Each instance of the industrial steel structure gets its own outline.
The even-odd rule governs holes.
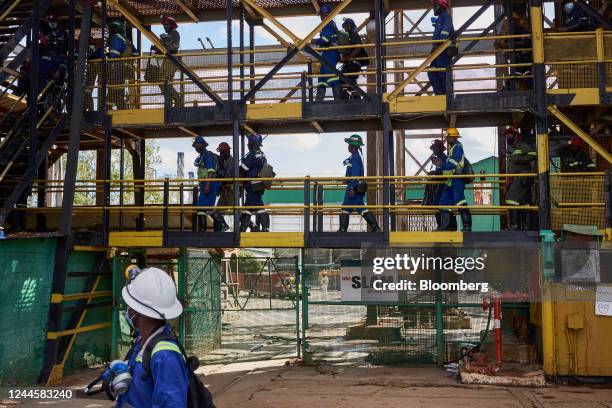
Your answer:
[[[110,323],[82,326],[83,317],[92,299],[113,296],[115,309],[119,291],[96,292],[102,275],[109,274],[102,255],[80,294],[65,294],[69,259],[76,250],[104,254],[148,248],[361,248],[363,241],[384,246],[432,243],[497,242],[543,242],[566,224],[594,225],[612,242],[611,146],[612,88],[612,37],[609,1],[574,2],[596,23],[594,31],[566,32],[557,30],[562,22],[561,2],[505,0],[453,0],[452,8],[474,7],[476,11],[446,40],[432,40],[421,24],[431,10],[428,0],[328,0],[334,10],[302,38],[278,18],[318,14],[319,3],[314,0],[269,0],[203,1],[114,0],[90,1],[62,0],[7,0],[0,3],[0,84],[0,172],[0,226],[5,226],[7,238],[22,239],[53,236],[56,241],[44,365],[39,381],[57,381],[77,333],[108,328]],[[234,219],[232,232],[198,231],[194,217],[199,179],[146,179],[146,141],[157,138],[231,136],[235,158],[244,152],[244,134],[268,134],[272,144],[276,134],[304,133],[367,132],[368,208],[377,215],[383,232],[324,232],[323,215],[337,214],[345,205],[325,203],[325,192],[342,189],[345,177],[280,177],[271,179],[274,190],[303,192],[303,204],[265,205],[272,216],[289,214],[302,217],[301,227],[292,232],[240,233],[240,211],[263,209],[241,205],[219,208]],[[503,187],[512,177],[534,178],[538,197],[532,204],[511,208],[532,213],[533,227],[525,231],[415,231],[409,227],[410,217],[430,215],[447,206],[424,206],[406,199],[406,190],[448,177],[421,174],[426,165],[405,148],[406,130],[498,126],[499,172],[482,176],[503,195]],[[345,74],[321,57],[322,50],[310,42],[329,21],[346,13],[365,13],[358,26],[370,63],[361,74]],[[173,15],[180,22],[227,21],[227,47],[169,53],[151,29],[161,15]],[[68,67],[66,81],[58,92],[38,82],[40,20],[51,11],[61,16],[68,30]],[[531,128],[537,150],[537,172],[524,174],[506,173],[503,127]],[[128,35],[136,51],[132,57],[87,59],[90,36],[108,42],[108,22],[121,18],[128,22]],[[560,146],[575,134],[585,142],[598,168],[592,173],[550,171]],[[554,304],[544,301],[539,308],[544,367],[547,374],[562,374],[555,366]],[[317,79],[336,75],[357,95],[356,99],[315,101]],[[96,180],[77,180],[80,150],[98,150]],[[432,95],[425,73],[446,71],[446,95]],[[429,66],[436,57],[455,45],[459,51],[446,70]],[[473,214],[507,215],[509,205],[469,205]],[[20,66],[31,60],[29,90],[19,95]],[[261,27],[279,41],[276,45],[255,45],[255,27]],[[10,234],[11,218],[26,213],[27,234]],[[516,34],[513,15],[519,13],[529,22],[528,34]],[[65,175],[54,179],[48,171],[61,156],[65,156]],[[474,22],[492,8],[494,19],[485,29],[472,29]],[[94,194],[96,203],[77,205],[74,199],[79,191]],[[120,150],[120,177],[112,178],[112,150]],[[419,173],[406,175],[406,153],[420,165]],[[249,179],[231,178],[235,202],[241,203],[240,183]],[[131,156],[133,179],[125,178],[126,153]],[[144,37],[160,51],[154,55],[143,48]],[[71,327],[65,328],[65,313],[76,313]],[[170,63],[176,73],[169,80],[162,71]],[[465,62],[474,57],[487,57],[495,63]],[[516,62],[517,53],[529,54],[531,62]],[[528,38],[531,48],[517,48],[514,43]],[[421,9],[420,18],[413,20],[405,12]],[[48,197],[55,192],[62,202],[52,206]],[[69,310],[61,304],[72,301],[81,302]],[[554,290],[543,279],[542,292]],[[357,46],[337,45],[333,49],[344,50]],[[321,66],[334,73],[320,74]],[[184,202],[189,191],[194,202]],[[29,207],[22,197],[31,195]]]

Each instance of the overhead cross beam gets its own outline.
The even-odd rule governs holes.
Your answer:
[[[468,19],[460,28],[450,35],[448,39],[441,43],[434,51],[421,65],[411,72],[407,79],[402,82],[401,84],[397,85],[393,92],[392,92],[386,96],[386,100],[389,101],[396,98],[408,84],[412,83],[420,73],[421,73],[439,56],[468,28],[496,1],[494,0],[487,0],[486,3],[481,6],[479,10]]]
[[[224,102],[222,98],[203,82],[200,79],[183,61],[178,59],[166,49],[157,36],[147,29],[144,26],[129,5],[128,5],[122,0],[109,0],[109,3],[117,10],[137,29],[162,53],[175,65],[179,68],[180,71],[192,81],[214,102],[219,106],[223,106]]]
[[[350,4],[352,0],[342,0],[332,11],[328,16],[324,19],[306,36],[302,40],[298,37],[289,29],[281,23],[265,9],[261,7],[253,0],[241,0],[242,3],[256,11],[265,18],[291,39],[292,42],[291,47],[286,56],[280,61],[246,94],[242,98],[239,103],[243,104],[250,99],[284,66],[300,51],[304,51],[316,58],[323,65],[330,70],[364,98],[369,99],[369,96],[353,81],[348,78],[333,65],[324,60],[322,56],[311,48],[310,42],[318,32],[319,32],[342,11]]]
[[[612,163],[612,155],[605,149],[598,144],[590,135],[585,132],[577,125],[560,111],[556,106],[552,105],[547,108],[550,113],[554,116],[562,123],[574,132],[578,136],[583,140],[606,160],[610,163]]]
[[[598,11],[594,9],[588,4],[583,0],[578,0],[574,2],[589,16],[594,19],[606,29],[612,29],[612,23],[604,18]]]

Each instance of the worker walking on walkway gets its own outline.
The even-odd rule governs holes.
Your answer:
[[[316,101],[320,102],[325,99],[327,88],[331,88],[334,100],[339,100],[342,96],[341,85],[338,76],[329,68],[321,64],[320,74],[324,76],[319,78],[317,88]],[[328,48],[336,45],[338,34],[338,28],[332,19],[322,30],[318,39],[314,39],[313,42],[316,46]],[[331,66],[336,67],[339,60],[340,55],[338,50],[330,50],[326,49],[321,53],[324,60]],[[331,6],[324,4],[320,8],[320,16],[323,21],[331,12]]]
[[[349,208],[342,208],[339,220],[340,226],[338,232],[346,232],[348,229],[351,212],[358,212],[366,221],[372,232],[379,232],[380,228],[374,214],[364,208],[364,199],[367,188],[366,180],[350,179],[345,182],[347,185],[342,206],[352,206]],[[364,144],[360,135],[355,134],[343,140],[348,144],[348,150],[351,155],[342,162],[346,168],[345,177],[364,177],[364,171],[363,161],[360,150]]]
[[[343,63],[341,70],[341,72],[345,75],[349,74],[348,79],[353,83],[357,83],[359,76],[354,74],[359,74],[364,66],[366,67],[369,65],[369,61],[367,53],[362,45],[362,41],[357,30],[357,26],[353,19],[347,18],[342,22],[342,27],[348,35],[348,45],[355,46],[357,47],[345,49],[341,56]],[[342,99],[359,99],[360,97],[346,82],[342,95]]]
[[[119,110],[127,109],[125,83],[128,77],[128,67],[126,61],[120,59],[132,56],[132,44],[126,37],[125,21],[121,20],[114,20],[109,24],[110,44],[109,57],[110,60],[107,67],[108,73],[107,77],[109,86],[108,93],[108,103],[110,109],[115,108]]]
[[[594,164],[585,148],[583,140],[579,137],[574,135],[570,139],[567,146],[564,147],[561,152],[562,165],[564,171],[573,172],[590,172],[596,170],[596,165]]]
[[[537,158],[537,153],[535,149],[523,140],[523,137],[517,128],[511,127],[505,131],[505,137],[507,145],[510,151],[507,154],[508,172],[512,174],[532,173],[534,164]],[[531,195],[533,179],[528,177],[513,177],[508,180],[505,202],[507,206],[516,206],[529,205],[531,202]],[[508,230],[514,231],[519,230],[528,230],[530,225],[528,217],[528,213],[517,210],[509,210],[509,223]]]
[[[458,141],[460,134],[456,128],[449,128],[447,131],[447,141],[449,148],[447,161],[441,166],[444,175],[462,175],[465,162],[464,150],[462,144]],[[449,178],[446,182],[440,198],[440,205],[467,206],[467,202],[465,198],[465,180],[462,178]],[[440,213],[441,221],[439,230],[443,231],[447,231],[451,229],[451,220],[453,213],[453,209],[445,209]],[[471,231],[472,221],[471,214],[468,209],[459,209],[463,226],[463,231]]]
[[[198,198],[196,206],[210,207],[208,209],[198,210],[197,215],[201,230],[206,230],[206,216],[207,214],[214,220],[214,230],[221,232],[226,231],[230,228],[226,223],[223,216],[213,208],[216,200],[220,182],[209,180],[216,177],[218,165],[216,155],[205,148],[209,145],[202,136],[196,136],[192,145],[199,154],[194,163],[198,170],[198,179],[209,179],[205,181],[200,181]]]
[[[182,352],[180,344],[174,335],[168,321],[178,318],[184,309],[176,296],[176,287],[171,277],[159,268],[147,268],[141,271],[137,267],[126,270],[130,278],[122,291],[122,297],[127,306],[124,316],[136,334],[135,342],[127,357],[127,370],[113,378],[113,392],[118,393],[116,403],[116,407],[188,407],[188,392],[190,385],[189,368]]]
[[[251,214],[256,213],[256,222],[258,229],[264,232],[269,231],[270,225],[270,220],[269,215],[264,207],[263,198],[265,187],[263,181],[257,180],[245,181],[246,199],[244,205],[248,207],[261,207],[256,209],[246,209],[242,211],[240,228],[241,232],[246,232],[251,225]],[[240,165],[241,177],[250,178],[258,178],[260,173],[266,162],[266,158],[261,149],[263,140],[262,136],[258,134],[249,134],[247,138],[248,153],[243,158]]]
[[[234,178],[234,159],[231,154],[231,148],[229,144],[225,142],[223,142],[218,145],[217,151],[219,154],[218,158],[219,162],[218,169],[219,169],[218,178],[227,179]],[[221,181],[219,194],[219,198],[216,205],[222,207],[234,206],[234,196],[233,181]],[[219,210],[223,213],[227,212],[227,210]]]
[[[434,26],[433,40],[447,40],[454,31],[452,19],[448,10],[448,0],[432,0],[433,10],[436,17],[432,18]],[[434,95],[442,95],[446,94],[446,71],[437,71],[433,72],[428,72],[428,77],[434,91]],[[434,68],[445,69],[451,65],[451,59],[446,50],[437,57],[431,63],[430,68]],[[440,43],[434,43],[432,47],[432,53],[442,44]]]
[[[170,54],[178,54],[180,47],[180,33],[177,31],[178,25],[174,17],[168,16],[164,16],[160,19],[166,33],[160,34],[160,40],[161,42]],[[172,83],[178,67],[172,62],[168,58],[164,58],[160,69],[162,82],[168,82],[168,94],[172,107],[183,107],[184,103],[184,98],[182,94],[175,89]],[[164,83],[160,87],[162,94],[164,91]]]

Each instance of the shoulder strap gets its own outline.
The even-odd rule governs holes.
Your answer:
[[[152,355],[153,350],[158,343],[162,341],[171,340],[176,342],[181,353],[186,359],[185,351],[175,335],[170,332],[163,331],[152,338],[147,344],[143,351],[142,358],[142,364],[144,372],[143,377],[150,376],[150,363]]]

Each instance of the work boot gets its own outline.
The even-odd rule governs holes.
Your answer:
[[[337,101],[343,99],[348,99],[344,97],[342,88],[340,84],[339,83],[335,83],[337,84],[332,85],[332,92],[334,100]]]
[[[456,231],[458,230],[458,226],[456,217],[454,213],[452,212],[450,212],[450,231]]]
[[[339,217],[339,222],[340,228],[339,226],[338,232],[347,232],[349,224],[350,215],[347,213],[341,213]]]
[[[261,228],[261,232],[269,232],[270,224],[270,218],[269,213],[265,212],[261,212],[263,213],[258,213],[256,216],[257,223]]]
[[[440,224],[437,230],[438,231],[449,231],[451,226],[451,218],[454,218],[452,213],[453,212],[444,210],[440,212]]]
[[[520,230],[524,231],[528,231],[531,230],[531,215],[529,212],[525,211],[521,211],[520,213],[519,211],[520,217]]]
[[[207,227],[207,216],[205,212],[198,211],[197,216],[197,226],[198,224],[197,230],[201,232],[202,231],[206,231]]]
[[[508,231],[516,231],[520,230],[521,219],[521,215],[519,211],[515,210],[510,210],[509,213],[509,220]]]
[[[441,211],[438,211],[435,215],[436,222],[437,228],[438,229],[440,228],[441,222]]]
[[[325,98],[326,94],[326,86],[320,85],[322,86],[318,86],[317,89],[315,100],[317,102],[323,102]]]
[[[210,214],[214,222],[214,231],[219,232],[224,232],[229,230],[229,227],[224,218],[222,214],[216,211],[215,211]]]
[[[240,224],[240,232],[246,232],[249,227],[251,223],[251,215],[246,213],[244,213],[241,215]]]
[[[460,213],[463,226],[462,231],[467,231],[467,232],[471,231],[472,223],[472,218],[471,213],[467,210],[461,210]]]
[[[375,217],[373,213],[372,213],[368,211],[363,213],[362,212],[362,216],[367,223],[370,228],[371,232],[380,232],[381,230]]]
[[[252,232],[260,232],[260,226],[257,224],[251,221],[249,221],[249,225],[248,227],[251,233]]]

